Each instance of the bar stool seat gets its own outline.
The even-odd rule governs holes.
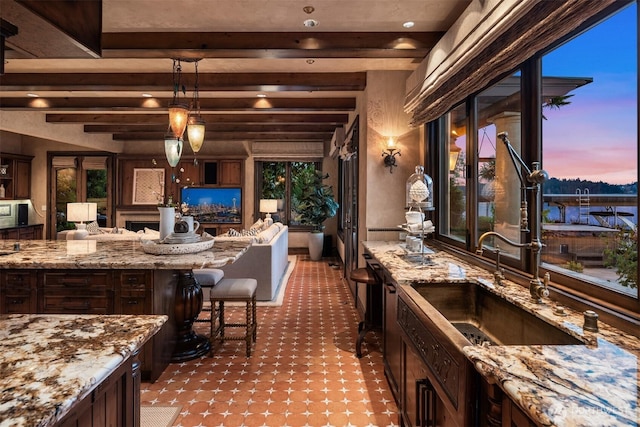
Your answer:
[[[217,284],[210,289],[210,296],[212,313],[211,318],[211,334],[210,338],[212,354],[217,344],[222,345],[223,341],[240,340],[246,341],[246,356],[250,357],[251,353],[252,343],[256,341],[257,335],[256,298],[257,280],[252,278],[225,278],[220,280]],[[245,317],[245,323],[226,323],[225,318],[225,302],[245,302],[246,306]],[[245,328],[245,335],[226,335],[226,328]]]
[[[355,291],[356,307],[358,302],[358,283],[362,283],[367,285],[367,307],[366,307],[363,321],[359,322],[358,327],[358,336],[356,342],[356,354],[358,358],[362,358],[361,346],[365,336],[368,332],[377,328],[373,320],[373,314],[371,308],[371,301],[372,299],[370,289],[379,283],[378,279],[374,272],[370,267],[353,269],[350,275],[350,279],[356,283]]]

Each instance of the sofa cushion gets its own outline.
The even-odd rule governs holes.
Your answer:
[[[279,226],[275,223],[274,223],[265,230],[261,231],[257,236],[256,235],[258,243],[269,243],[275,235],[277,235],[280,230],[280,226]]]
[[[97,221],[94,221],[87,224],[86,225],[86,229],[89,234],[98,234],[101,232],[98,224]]]

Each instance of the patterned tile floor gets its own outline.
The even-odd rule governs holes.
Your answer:
[[[326,258],[320,262],[310,261],[307,255],[298,255],[295,268],[289,280],[283,305],[279,307],[258,307],[258,323],[257,342],[250,358],[246,358],[244,341],[228,342],[212,357],[204,357],[184,363],[171,365],[154,384],[142,383],[142,403],[157,405],[182,405],[182,411],[173,426],[189,427],[204,426],[237,427],[269,426],[274,427],[337,426],[398,426],[397,408],[384,375],[379,337],[369,332],[362,349],[363,359],[355,357],[355,343],[359,318],[347,285],[341,278],[341,271],[331,268]],[[244,307],[233,307],[225,310],[241,321]],[[195,324],[199,333],[208,334],[208,324]]]

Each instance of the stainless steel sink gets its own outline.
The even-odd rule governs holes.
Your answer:
[[[417,292],[472,344],[481,345],[576,345],[585,344],[577,338],[515,305],[475,283],[447,284],[416,284],[411,285]]]

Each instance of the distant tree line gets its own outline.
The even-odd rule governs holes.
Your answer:
[[[638,190],[637,181],[633,183],[621,185],[611,184],[602,181],[596,182],[578,179],[563,179],[551,178],[543,183],[543,194],[574,194],[578,188],[582,191],[588,189],[591,194],[637,194]]]

